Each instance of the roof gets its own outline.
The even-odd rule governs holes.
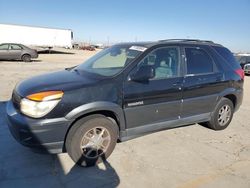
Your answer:
[[[134,42],[124,43],[122,44],[133,45],[143,46],[149,48],[156,45],[163,44],[189,44],[193,45],[197,44],[202,45],[219,46],[223,46],[212,41],[205,40],[193,39],[167,39],[165,40],[154,41],[142,42]]]

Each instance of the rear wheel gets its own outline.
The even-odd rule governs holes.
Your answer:
[[[22,61],[27,62],[31,62],[31,56],[28,54],[24,54],[22,57]]]
[[[114,121],[104,116],[100,115],[91,115],[76,122],[70,130],[67,137],[66,142],[66,149],[68,153],[75,163],[81,166],[92,166],[106,160],[110,155],[114,149],[117,141],[118,133],[118,127]]]
[[[213,111],[211,119],[210,121],[205,123],[208,127],[214,130],[222,130],[226,128],[227,128],[231,121],[233,116],[234,110],[234,106],[231,100],[228,99],[223,97],[219,102],[216,107],[214,113]]]

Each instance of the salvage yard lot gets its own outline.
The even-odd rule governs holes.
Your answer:
[[[76,50],[63,50],[73,54],[40,54],[39,58],[31,63],[26,63],[15,61],[0,61],[0,77],[1,81],[0,86],[0,188],[19,187],[114,187],[178,187],[182,188],[209,187],[240,187],[250,188],[250,77],[245,77],[244,92],[244,98],[243,103],[240,109],[235,115],[231,124],[226,130],[217,132],[203,127],[197,124],[180,128],[163,131],[118,144],[113,153],[105,164],[101,164],[95,167],[87,168],[76,167],[67,154],[51,155],[34,153],[27,148],[23,147],[13,139],[8,130],[6,122],[4,117],[6,101],[11,97],[11,93],[16,84],[23,79],[36,75],[78,65],[96,52],[92,52]]]

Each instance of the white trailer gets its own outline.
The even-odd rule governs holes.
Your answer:
[[[0,24],[0,43],[19,43],[30,46],[49,47],[59,47],[72,48],[73,33],[72,30],[68,29],[59,29],[40,27],[26,26],[18,25],[4,24]]]

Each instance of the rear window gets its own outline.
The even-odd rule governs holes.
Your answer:
[[[237,69],[241,68],[240,64],[238,62],[231,52],[226,48],[222,47],[214,46],[212,47],[217,51],[215,52],[219,53],[222,58],[231,65],[233,69]]]

